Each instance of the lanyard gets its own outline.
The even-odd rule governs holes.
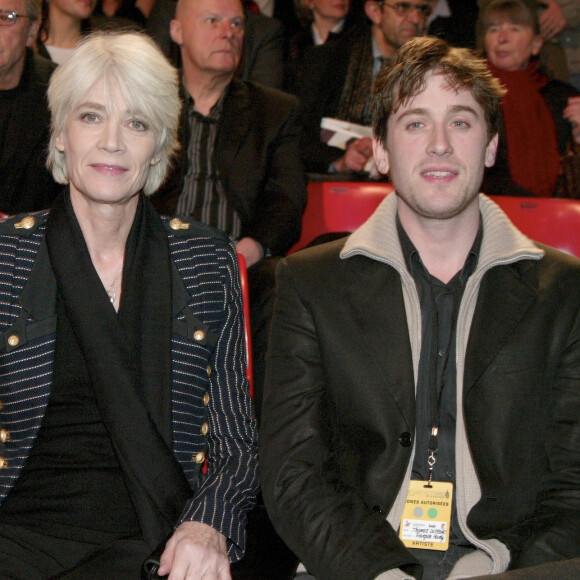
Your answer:
[[[429,439],[428,454],[427,462],[429,467],[427,486],[431,485],[434,467],[437,459],[439,427],[441,418],[442,397],[445,384],[445,378],[458,315],[460,299],[462,292],[458,292],[446,285],[446,287],[453,297],[453,308],[447,341],[443,357],[441,372],[439,376],[438,369],[437,358],[439,355],[439,317],[437,304],[437,300],[433,297],[435,307],[433,311],[432,343],[431,354],[431,378],[430,383],[432,412],[431,413],[431,420],[432,426]]]

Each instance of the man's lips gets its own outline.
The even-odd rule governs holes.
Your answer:
[[[91,165],[91,167],[101,174],[114,176],[123,174],[128,170],[124,167],[113,164],[97,163]]]
[[[458,171],[454,170],[450,168],[429,168],[422,171],[421,174],[424,178],[430,181],[435,181],[439,182],[444,181],[450,181],[458,175]]]

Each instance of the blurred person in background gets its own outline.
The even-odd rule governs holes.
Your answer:
[[[580,143],[580,112],[575,105],[576,101],[570,99],[579,94],[572,86],[544,75],[538,68],[538,56],[543,45],[538,16],[538,3],[533,0],[491,0],[480,14],[479,25],[480,35],[490,70],[508,90],[502,101],[503,123],[495,166],[486,169],[482,191],[491,195],[530,195],[546,197],[553,196],[557,187],[560,170],[560,159],[573,135],[576,141]]]

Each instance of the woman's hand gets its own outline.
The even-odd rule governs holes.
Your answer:
[[[540,32],[544,39],[548,40],[556,36],[566,28],[567,22],[563,12],[556,0],[543,0],[543,3],[548,6],[541,12],[539,19],[540,25]]]
[[[226,538],[214,528],[201,522],[183,522],[168,541],[160,560],[159,576],[169,575],[167,580],[231,580],[229,559],[227,553]]]
[[[567,107],[563,110],[563,117],[571,123],[572,127],[572,132],[574,140],[576,143],[580,144],[580,96],[569,98]]]

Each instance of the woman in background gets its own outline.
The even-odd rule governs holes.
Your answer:
[[[479,30],[490,70],[508,90],[502,101],[503,127],[495,165],[486,171],[481,191],[491,195],[529,195],[545,197],[553,196],[556,190],[560,171],[560,159],[565,153],[574,131],[574,138],[580,143],[580,131],[575,128],[580,122],[580,113],[570,99],[578,94],[574,88],[560,81],[550,79],[539,71],[537,58],[543,43],[539,30],[538,11],[540,6],[533,0],[492,0],[480,14]]]
[[[38,36],[38,50],[41,55],[51,59],[58,64],[62,64],[70,55],[81,39],[83,35],[89,32],[89,19],[95,8],[96,0],[42,0],[42,17],[41,26]]]

